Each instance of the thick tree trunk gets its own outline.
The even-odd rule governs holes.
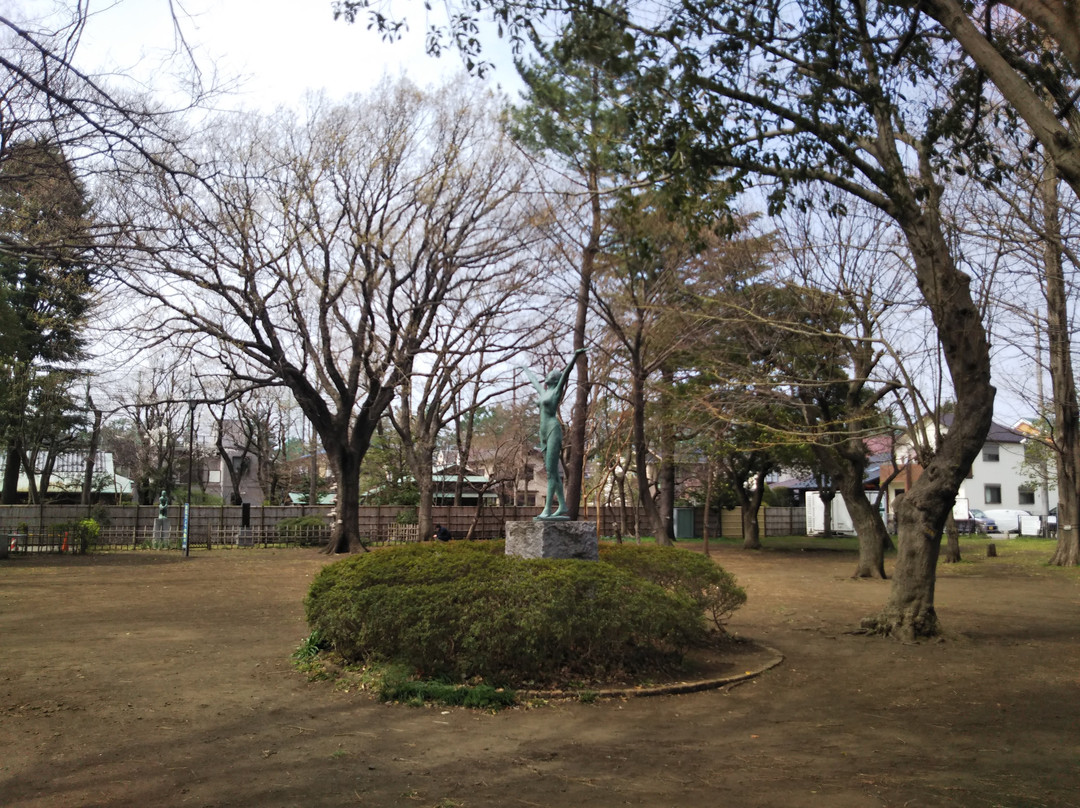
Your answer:
[[[943,527],[954,504],[958,490],[982,446],[992,420],[995,389],[990,382],[990,350],[979,311],[970,294],[970,278],[956,268],[933,204],[922,214],[896,217],[904,230],[914,260],[917,282],[931,312],[956,396],[953,422],[921,475],[898,506],[898,555],[889,598],[880,614],[863,622],[865,627],[881,633],[908,639],[935,635],[939,628],[934,602],[937,563]]]
[[[945,563],[957,563],[961,561],[961,555],[959,543],[959,532],[955,520],[954,515],[951,510],[946,519],[945,529],[947,540],[945,558]]]
[[[909,640],[936,635],[940,629],[934,603],[937,562],[944,518],[937,519],[933,509],[918,509],[917,504],[917,493],[913,490],[898,508],[898,520],[900,524],[900,536],[892,589],[885,608],[878,616],[864,620],[863,626],[873,631]]]
[[[753,505],[749,497],[740,497],[740,513],[744,540],[743,549],[752,550],[761,549],[760,532],[757,517],[757,510]]]
[[[888,537],[885,525],[878,511],[867,497],[860,478],[856,483],[846,478],[841,484],[841,494],[850,515],[859,543],[859,556],[854,577],[886,579],[884,565],[884,551]]]
[[[45,503],[51,483],[51,479],[55,465],[56,453],[54,448],[50,447],[47,452],[45,461],[44,461],[38,487],[39,502]]]
[[[823,509],[823,528],[822,535],[827,538],[833,536],[832,511],[832,504],[835,498],[836,492],[834,489],[819,489],[819,495]]]
[[[861,438],[848,437],[832,447],[820,446],[815,451],[820,464],[829,470],[835,485],[846,506],[859,542],[859,555],[856,571],[852,577],[885,579],[884,552],[889,542],[887,528],[877,508],[867,497],[864,482],[867,459],[865,446]]]
[[[1075,566],[1080,564],[1080,407],[1078,403],[1071,354],[1070,324],[1067,293],[1061,250],[1060,213],[1057,176],[1053,164],[1048,162],[1040,188],[1043,207],[1047,311],[1048,315],[1048,341],[1054,417],[1059,500],[1058,505],[1057,543],[1050,564],[1060,566]]]
[[[740,486],[739,496],[741,517],[744,539],[743,549],[758,549],[762,548],[758,519],[758,515],[764,494],[764,480],[767,472],[758,472],[755,476],[755,488],[751,491],[746,491],[745,486]]]
[[[350,553],[357,549],[367,550],[359,534],[359,476],[362,457],[347,446],[338,447],[336,452],[324,446],[333,469],[337,485],[336,520],[332,526],[331,539],[325,551],[330,554]]]
[[[20,445],[16,439],[9,447],[6,453],[6,463],[3,482],[3,489],[0,495],[0,504],[9,505],[18,503],[18,481],[22,455]]]

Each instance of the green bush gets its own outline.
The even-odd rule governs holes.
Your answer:
[[[75,552],[86,553],[91,545],[96,542],[100,535],[101,527],[94,518],[85,518],[80,520],[54,524],[49,527],[49,533],[60,538],[66,533],[69,539],[69,547]]]
[[[605,545],[600,546],[600,559],[636,574],[672,592],[680,593],[694,600],[702,611],[711,618],[715,626],[722,631],[725,620],[746,602],[746,592],[736,584],[735,577],[705,556],[682,549],[652,545]]]
[[[515,558],[502,555],[502,542],[403,545],[345,559],[323,569],[313,582],[305,606],[310,627],[348,662],[397,662],[424,676],[460,681],[478,678],[494,683],[520,683],[608,675],[619,672],[650,670],[677,661],[687,648],[708,638],[702,611],[709,578],[693,566],[692,555],[678,550],[678,559],[619,563]],[[664,575],[641,574],[640,569],[664,569]],[[681,562],[694,568],[689,572],[677,574]]]
[[[280,520],[276,526],[278,536],[287,540],[295,540],[309,536],[327,528],[327,524],[322,517],[314,515],[292,517]]]
[[[409,505],[398,512],[395,518],[395,523],[399,525],[407,525],[418,524],[419,520],[419,513],[417,507]]]

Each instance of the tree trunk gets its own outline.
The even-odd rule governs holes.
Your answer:
[[[38,487],[39,502],[44,503],[46,499],[51,483],[51,479],[55,465],[56,455],[56,451],[54,447],[50,447],[47,452]]]
[[[6,455],[6,463],[3,484],[3,490],[0,496],[0,504],[9,505],[18,503],[18,483],[21,464],[21,446],[16,438],[8,448]]]
[[[590,384],[588,372],[588,362],[586,354],[579,354],[576,361],[577,378],[574,403],[569,431],[567,472],[565,486],[567,512],[571,520],[578,520],[583,488],[587,410]],[[591,280],[596,257],[599,251],[602,226],[602,214],[596,171],[591,171],[587,177],[591,215],[589,236],[582,252],[573,339],[574,350],[585,348],[585,335],[588,315]]]
[[[835,498],[836,490],[832,488],[819,489],[819,496],[821,500],[823,508],[823,528],[822,535],[827,538],[833,536],[832,513],[832,504]]]
[[[332,526],[331,537],[326,552],[330,554],[350,553],[358,548],[368,550],[359,534],[359,476],[362,457],[347,446],[337,447],[336,451],[324,446],[335,476],[337,485],[336,520]]]
[[[419,540],[424,541],[431,537],[434,531],[433,512],[434,486],[432,469],[434,450],[420,447],[416,447],[415,453],[417,462],[413,470],[417,485],[419,497],[418,506],[418,520]],[[482,493],[479,498],[482,503]]]
[[[624,535],[627,531],[627,506],[626,483],[625,474],[616,474],[615,478],[618,490],[619,523],[620,535]]]
[[[703,549],[706,556],[710,555],[710,504],[712,493],[713,474],[711,466],[707,465],[705,487],[703,511]]]
[[[844,475],[840,482],[841,494],[850,515],[859,543],[859,556],[856,570],[853,577],[885,579],[884,558],[885,543],[888,539],[887,530],[879,512],[869,500],[863,488],[861,479],[854,480]]]
[[[961,555],[959,541],[959,531],[956,524],[954,515],[951,510],[946,519],[945,529],[947,540],[945,559],[945,563],[957,563],[961,561]]]
[[[1071,358],[1070,324],[1067,294],[1061,251],[1060,213],[1057,176],[1053,163],[1048,161],[1040,188],[1043,209],[1046,279],[1046,296],[1048,316],[1048,342],[1055,428],[1055,443],[1059,494],[1056,549],[1049,563],[1060,566],[1075,566],[1080,564],[1080,436],[1080,415]]]
[[[103,412],[98,409],[93,409],[94,417],[84,470],[81,500],[81,505],[90,505],[92,496],[94,471],[97,451],[99,445]]]
[[[665,525],[666,535],[674,536],[673,522],[674,516],[676,473],[675,457],[676,437],[674,424],[671,418],[662,415],[660,421],[660,456],[658,474],[659,485],[658,508],[660,516]],[[674,372],[666,366],[661,369],[665,395],[674,389]]]
[[[955,502],[956,494],[981,449],[992,420],[995,389],[990,382],[990,350],[979,310],[971,298],[970,278],[955,267],[932,199],[926,211],[914,216],[910,211],[899,211],[897,220],[904,230],[914,263],[917,283],[931,313],[956,396],[953,424],[940,442],[931,461],[897,507],[898,527],[898,554],[889,598],[879,616],[862,621],[865,628],[906,639],[933,636],[940,630],[934,604],[936,568],[944,524]]]
[[[755,476],[755,485],[752,491],[746,491],[745,485],[739,487],[739,494],[741,519],[744,538],[743,549],[761,549],[760,532],[758,521],[758,515],[764,492],[764,481],[767,472],[758,472]]]
[[[28,484],[27,501],[28,504],[41,504],[35,472],[37,453],[36,448],[32,453],[28,453],[26,447],[22,445],[20,453],[21,464],[26,474]]]
[[[673,541],[651,491],[648,478],[648,453],[645,435],[645,407],[644,380],[638,372],[632,375],[632,394],[635,465],[640,506],[645,512],[658,545],[673,546]]]
[[[742,527],[744,539],[743,549],[752,550],[761,549],[760,532],[757,517],[757,511],[749,501],[749,497],[744,498],[740,496],[740,511]]]

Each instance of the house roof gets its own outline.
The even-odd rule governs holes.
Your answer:
[[[1022,443],[1028,436],[1017,430],[992,421],[988,432],[985,441],[999,443]],[[951,412],[942,416],[942,425],[947,430],[952,424],[954,420],[954,416]]]
[[[818,490],[818,484],[812,477],[803,479],[791,478],[768,484],[772,488],[781,488],[793,490]],[[872,463],[865,469],[864,480],[864,485],[875,485],[879,482],[880,476],[880,464]]]
[[[290,492],[288,496],[293,505],[303,505],[307,503],[308,493]],[[324,493],[317,496],[317,504],[322,505],[332,505],[336,504],[336,495],[333,493]]]
[[[87,455],[85,452],[70,452],[56,455],[49,484],[50,491],[81,491]],[[95,482],[100,484],[93,486],[95,492],[130,494],[133,486],[131,479],[115,473],[112,452],[98,451],[95,456],[94,473]],[[20,468],[20,472],[17,490],[24,493],[29,491],[29,483],[24,469]],[[46,459],[45,454],[39,454],[35,460],[35,477],[40,475]],[[6,453],[0,453],[0,477],[6,469]]]

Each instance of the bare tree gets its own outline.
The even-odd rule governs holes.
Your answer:
[[[413,375],[445,308],[467,299],[477,299],[528,239],[532,219],[520,192],[524,174],[507,152],[490,100],[459,85],[425,94],[403,80],[338,106],[316,99],[303,118],[283,113],[266,120],[250,118],[213,127],[199,166],[205,182],[156,181],[128,190],[118,204],[142,203],[132,211],[131,241],[121,279],[158,308],[159,324],[167,333],[200,335],[202,347],[243,384],[279,384],[288,388],[320,439],[337,484],[338,520],[328,550],[341,553],[361,545],[358,526],[359,468],[376,426],[404,382]]]
[[[537,298],[533,291],[542,283],[536,271],[539,265],[534,256],[523,250],[520,256],[506,261],[499,277],[469,296],[446,302],[417,362],[417,370],[402,385],[397,404],[389,409],[390,417],[400,436],[419,491],[418,511],[420,536],[430,536],[433,528],[432,509],[434,497],[433,470],[435,453],[440,432],[451,423],[468,418],[460,409],[463,403],[473,411],[505,394],[507,385],[496,377],[497,368],[506,366],[517,354],[528,351],[545,338],[546,329],[541,326],[542,314],[532,307]]]

